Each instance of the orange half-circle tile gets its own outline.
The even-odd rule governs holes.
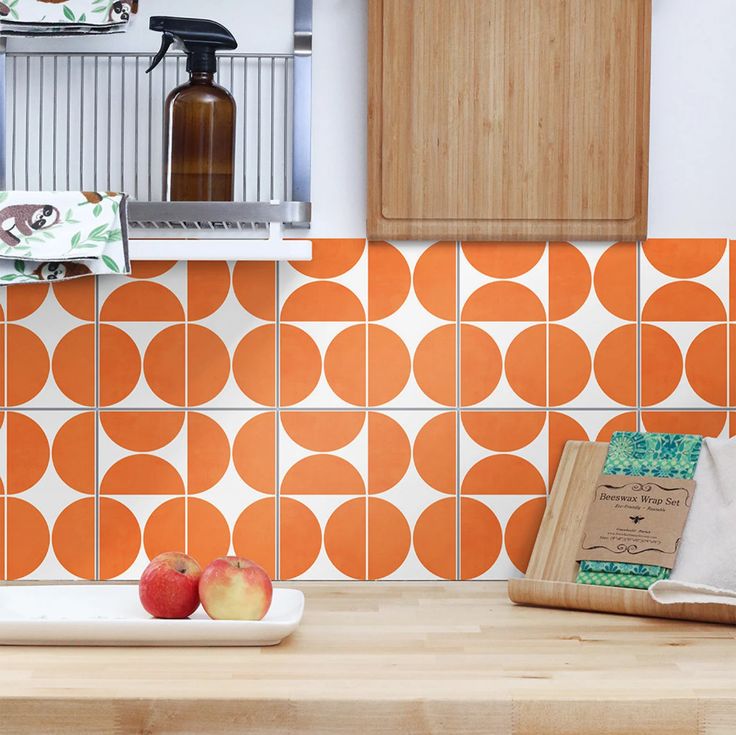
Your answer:
[[[456,487],[456,433],[457,431],[455,413],[445,413],[434,417],[423,426],[416,437],[414,445],[414,460],[417,471],[425,482],[434,489],[447,494],[454,494]]]
[[[727,413],[722,411],[655,411],[642,413],[642,422],[645,430],[649,432],[666,433],[694,434],[709,437],[719,437],[726,424]]]
[[[505,546],[510,559],[516,568],[522,573],[526,573],[534,545],[546,507],[546,498],[539,498],[528,501],[515,510],[506,525]]]
[[[275,437],[276,421],[274,413],[263,413],[249,420],[239,431],[234,441],[232,450],[233,462],[236,470],[245,483],[260,493],[275,494],[276,481],[275,474],[276,460]]]
[[[185,401],[185,327],[181,325],[176,325],[167,328],[158,333],[150,342],[145,352],[143,363],[143,371],[147,382],[150,388],[157,397],[170,405],[183,406]]]
[[[133,261],[131,277],[139,279],[148,279],[158,277],[171,270],[176,265],[176,261]]]
[[[189,406],[200,406],[213,400],[222,392],[230,376],[230,357],[227,347],[219,336],[208,328],[194,324],[187,326],[188,341],[187,346],[187,398]]]
[[[318,384],[322,371],[322,359],[319,349],[313,339],[304,331],[292,325],[282,325],[280,329],[280,381],[281,405],[291,406],[301,402],[311,394]],[[354,338],[352,331],[349,337],[344,335],[335,347],[339,360],[350,359],[352,349],[359,348],[360,340]],[[333,376],[333,390],[344,388],[344,392],[349,393],[353,384],[349,369],[346,376],[341,370],[342,364],[338,364],[335,368],[338,372],[338,376]],[[243,359],[251,359],[246,354]],[[347,385],[343,385],[343,380],[347,381]],[[360,326],[352,329],[361,330]]]
[[[725,251],[727,241],[723,239],[650,239],[643,244],[643,252],[651,264],[659,271],[674,278],[692,278],[705,274],[719,263]]]
[[[411,373],[411,357],[408,349],[399,335],[384,326],[372,324],[368,328],[368,404],[374,406],[385,404],[396,398],[403,390],[407,384]],[[433,349],[427,344],[424,349],[425,356]],[[446,364],[439,367],[444,377],[446,371]],[[419,357],[421,365],[424,357]]]
[[[464,580],[474,579],[489,571],[498,558],[502,547],[503,532],[499,521],[493,511],[479,501],[468,498],[462,498],[460,512],[460,537],[461,541],[460,564],[460,578]]]
[[[365,412],[290,412],[282,413],[281,418],[282,426],[291,439],[305,449],[316,452],[330,452],[335,451],[346,446],[356,439],[365,423]]]
[[[325,549],[330,560],[339,571],[349,577],[362,580],[366,578],[366,498],[356,498],[345,503],[337,508],[330,516],[326,524],[324,534],[324,541]]]
[[[672,336],[658,327],[644,323],[641,328],[641,356],[642,404],[646,406],[654,405],[663,401],[673,393],[680,382],[683,370],[683,361],[679,346]]]
[[[726,311],[724,305],[718,296],[711,290],[699,283],[687,281],[679,281],[665,285],[653,293],[644,306],[642,313],[642,319],[646,321],[660,322],[675,321],[679,322],[690,321],[722,321],[726,319]]]
[[[551,486],[556,475],[560,460],[567,441],[589,441],[590,439],[585,429],[573,418],[567,414],[553,412],[549,413],[549,474]]]
[[[276,507],[275,500],[270,498],[257,501],[245,508],[238,518],[233,529],[232,536],[233,547],[236,555],[255,561],[265,570],[273,580],[276,576]]]
[[[6,543],[7,547],[6,576],[8,580],[17,580],[29,576],[39,567],[45,558],[49,549],[50,537],[48,526],[41,512],[29,502],[16,498],[8,498],[6,509]]]
[[[219,509],[212,504],[198,498],[188,498],[187,532],[188,544],[187,553],[194,557],[203,568],[215,559],[228,554],[230,547],[230,531],[227,521]]]
[[[191,261],[187,265],[187,311],[189,320],[194,321],[204,319],[212,315],[224,304],[230,289],[230,269],[228,263],[216,261],[208,262]]]
[[[368,491],[373,494],[385,492],[399,483],[406,473],[410,465],[412,452],[410,441],[401,425],[391,417],[379,413],[371,412],[368,416]]]
[[[53,442],[52,455],[54,466],[61,480],[76,491],[93,495],[95,491],[95,415],[90,412],[76,415],[64,423],[57,432]]]
[[[550,405],[558,406],[574,400],[585,388],[590,378],[592,369],[592,363],[589,351],[583,339],[576,333],[570,329],[561,325],[551,324],[549,328],[549,396]]]
[[[411,547],[411,529],[402,512],[392,504],[380,498],[369,498],[368,503],[368,579],[381,579],[393,574],[405,562]]]
[[[170,411],[156,412],[134,411],[120,411],[118,412],[101,412],[100,417],[101,425],[106,435],[119,446],[134,452],[151,452],[162,448],[170,443],[179,435],[184,423],[185,414],[181,412]]]
[[[78,578],[92,580],[95,575],[95,502],[93,498],[85,498],[72,503],[61,511],[54,524],[51,539],[53,550],[56,558],[66,571]]]
[[[283,498],[280,502],[280,563],[279,578],[286,580],[300,576],[310,569],[318,557],[322,544],[322,532],[319,522],[311,510],[298,501],[288,498]]]
[[[100,498],[99,505],[99,564],[100,578],[104,580],[118,577],[127,571],[136,560],[141,546],[141,532],[137,519],[131,510],[121,503],[110,498]]]
[[[187,463],[187,485],[190,493],[201,493],[214,487],[222,478],[227,470],[230,460],[230,446],[227,436],[219,423],[209,416],[199,413],[189,412],[187,426],[188,430],[187,443],[188,448]]]
[[[575,246],[566,242],[550,243],[549,250],[549,301],[550,319],[555,321],[567,318],[580,309],[587,299],[590,292],[592,281],[589,265],[583,253]]]
[[[513,391],[523,400],[531,404],[542,406],[546,405],[547,371],[546,359],[547,333],[545,325],[535,325],[524,330],[512,341],[506,353],[505,366],[507,379]]]
[[[117,288],[108,296],[103,305],[100,314],[101,320],[108,322],[141,322],[160,321],[175,322],[185,320],[184,311],[181,303],[171,290],[155,282],[142,280],[132,281]]]
[[[27,317],[34,313],[45,301],[50,291],[50,285],[43,283],[38,283],[34,284],[26,284],[7,287],[6,291],[7,297],[7,318],[11,321],[19,320]]]
[[[594,279],[594,287],[601,304],[612,314],[627,321],[635,321],[637,317],[637,251],[635,243],[627,242],[619,242],[609,247],[603,254],[596,265]]]
[[[238,386],[245,396],[261,405],[275,405],[276,368],[275,364],[276,344],[276,329],[274,325],[264,325],[249,332],[244,336],[236,348],[233,357],[232,366],[233,376]],[[288,360],[298,360],[298,355],[291,355],[288,350],[300,351],[287,342],[287,353],[282,355],[282,366],[284,357]],[[307,364],[304,369],[310,369]],[[319,360],[319,351],[316,356]]]
[[[544,428],[546,420],[546,414],[542,412],[511,412],[463,412],[461,416],[463,425],[469,436],[479,445],[493,451],[500,452],[509,452],[518,450],[530,444],[540,435]]]
[[[273,321],[276,317],[276,268],[273,262],[252,262],[241,261],[236,263],[233,273],[233,289],[236,297],[243,308],[254,316],[265,321]]]
[[[99,360],[100,402],[102,406],[112,406],[125,399],[134,389],[140,379],[142,362],[138,349],[132,338],[119,328],[111,325],[101,324],[99,328]]]
[[[65,311],[81,320],[88,321],[93,321],[95,317],[95,279],[86,278],[63,282],[59,282],[54,285],[53,292],[56,299]]]
[[[497,387],[502,374],[503,365],[501,353],[496,343],[488,333],[473,325],[462,324],[460,334],[460,390],[461,406],[471,406],[477,404],[489,397]]]
[[[7,493],[12,494],[21,493],[35,486],[47,471],[50,455],[49,445],[46,435],[40,426],[28,416],[18,413],[8,412],[7,417]]]
[[[103,477],[100,490],[104,495],[175,495],[184,493],[184,484],[181,477],[175,468],[169,463],[161,458],[151,455],[141,454],[126,457],[118,461],[109,468]]]
[[[598,433],[596,437],[596,441],[603,442],[609,442],[614,432],[625,431],[632,432],[637,430],[637,418],[635,412],[629,412],[618,415],[607,422]]]
[[[507,242],[463,242],[462,247],[463,254],[470,264],[480,272],[486,275],[497,278],[515,278],[531,270],[542,258],[546,246],[544,242],[533,243]]]
[[[281,490],[284,495],[357,495],[365,493],[365,485],[361,476],[357,469],[343,458],[331,455],[321,454],[309,456],[295,463],[287,472],[282,481]]]
[[[364,239],[314,239],[312,243],[313,256],[311,261],[289,262],[292,267],[303,274],[315,278],[334,278],[345,273],[354,267],[360,259],[365,249],[366,243]]]
[[[413,368],[416,381],[424,394],[437,403],[447,406],[455,405],[457,387],[456,382],[456,354],[457,330],[455,325],[444,325],[432,331],[424,337],[416,349]],[[388,363],[381,361],[380,356],[376,356],[375,372],[379,374],[378,365],[382,363],[384,372]],[[396,342],[395,352],[399,351],[399,342],[403,347],[403,341]]]
[[[457,278],[456,273],[457,267],[456,248],[455,243],[447,242],[440,242],[432,245],[424,251],[417,262],[414,269],[414,287],[417,297],[426,310],[440,319],[451,321],[455,320],[456,310]]]
[[[543,305],[537,296],[525,286],[511,281],[497,281],[484,285],[470,295],[462,309],[462,320],[481,322],[486,321],[544,321],[546,317]]]
[[[514,455],[500,454],[485,458],[476,463],[466,474],[462,483],[462,493],[468,495],[491,495],[546,494],[546,484],[540,473],[529,461]]]
[[[348,322],[365,320],[365,313],[358,297],[350,290],[341,284],[329,281],[317,281],[301,286],[288,297],[282,309],[281,315],[282,321],[311,322],[328,322],[335,321]]]
[[[726,407],[727,401],[727,325],[717,325],[709,328],[700,333],[693,341],[687,353],[685,363],[685,370],[688,381],[696,394],[706,401],[714,405]]]
[[[176,549],[184,550],[186,546],[186,531],[185,527],[186,507],[186,500],[182,498],[175,498],[164,503],[156,508],[151,514],[146,522],[143,534],[143,542],[145,553],[149,560],[154,558],[160,554]]]
[[[413,540],[414,549],[421,564],[432,574],[441,578],[450,580],[456,578],[456,500],[452,498],[445,498],[434,503],[426,508],[419,517],[414,527]]]
[[[9,405],[14,406],[26,403],[38,395],[45,385],[49,376],[50,363],[48,353],[42,340],[29,329],[15,324],[8,324],[6,328],[7,350],[6,356],[7,366],[7,400]]]
[[[75,403],[85,406],[93,406],[95,402],[95,328],[93,324],[79,326],[62,337],[53,353],[52,364],[52,372],[57,386],[64,395]]]
[[[386,242],[371,242],[368,246],[368,261],[369,265],[368,280],[368,318],[373,321],[383,319],[396,312],[405,302],[411,287],[411,272],[408,264],[404,256],[398,248]]]
[[[366,391],[366,328],[362,325],[355,325],[344,330],[337,334],[328,347],[325,354],[324,367],[325,376],[328,384],[335,394],[344,401],[353,405],[365,405]],[[315,386],[319,376],[316,369],[317,365],[315,360],[312,364],[313,371],[312,376]],[[302,398],[306,398],[312,390],[306,392],[302,389]]]
[[[596,351],[594,359],[594,371],[597,383],[601,389],[609,398],[623,405],[636,405],[637,395],[637,327],[634,323],[617,328],[603,338]]]

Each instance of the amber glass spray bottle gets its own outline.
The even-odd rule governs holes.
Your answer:
[[[147,72],[152,71],[163,59],[173,43],[178,41],[187,55],[187,71],[190,76],[189,81],[173,90],[167,97],[165,115],[165,187],[164,198],[169,201],[233,201],[236,104],[231,94],[213,81],[217,68],[216,52],[220,50],[235,50],[238,42],[223,25],[209,20],[155,16],[150,19],[150,28],[163,34],[162,46]]]

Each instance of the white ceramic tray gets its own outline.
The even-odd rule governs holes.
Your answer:
[[[211,621],[201,608],[188,620],[154,620],[141,608],[137,585],[101,585],[38,585],[0,586],[0,645],[181,646],[270,646],[278,644],[298,627],[304,611],[304,596],[301,591],[290,589],[275,589],[271,608],[262,621]]]

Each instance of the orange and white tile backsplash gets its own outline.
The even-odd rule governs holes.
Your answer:
[[[4,579],[136,579],[150,557],[166,549],[185,548],[203,563],[227,552],[252,557],[281,579],[503,579],[524,571],[565,440],[607,439],[614,430],[678,431],[728,437],[736,431],[736,243],[723,240],[651,240],[645,243],[376,243],[347,239],[315,241],[311,263],[138,263],[131,278],[11,287],[0,292],[0,493],[0,576]]]

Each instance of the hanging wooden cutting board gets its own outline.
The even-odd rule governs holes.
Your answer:
[[[373,0],[369,0],[369,176],[368,233],[373,239],[643,239],[647,223],[651,0]]]

